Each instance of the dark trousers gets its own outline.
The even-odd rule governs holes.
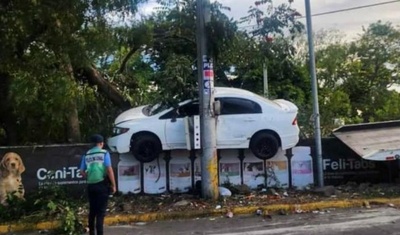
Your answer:
[[[95,227],[98,235],[103,235],[103,229],[104,219],[106,212],[109,193],[108,187],[103,180],[102,182],[97,183],[93,184],[88,184],[89,209],[89,216],[88,220],[89,226],[89,231],[90,235],[95,235]]]

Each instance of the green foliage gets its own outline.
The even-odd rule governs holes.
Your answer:
[[[348,94],[340,90],[329,90],[324,92],[324,98],[320,97],[319,101],[320,109],[320,120],[322,124],[321,127],[321,132],[323,136],[329,135],[333,129],[338,127],[344,122],[348,121],[351,113],[351,102],[349,98]]]
[[[126,0],[110,1],[106,0],[94,1],[87,1],[75,0],[56,3],[47,0],[33,1],[7,0],[0,3],[0,30],[5,33],[0,34],[0,58],[2,62],[0,66],[0,73],[8,75],[12,80],[10,87],[4,87],[5,92],[9,93],[7,105],[0,107],[1,113],[11,110],[15,120],[4,122],[0,119],[0,125],[8,132],[12,131],[17,137],[17,144],[46,143],[60,143],[69,141],[69,133],[71,129],[71,119],[81,125],[75,134],[80,134],[79,129],[83,129],[83,137],[93,131],[106,133],[110,128],[112,121],[110,116],[115,116],[119,110],[112,106],[109,99],[97,91],[79,72],[82,67],[92,66],[97,63],[97,59],[107,52],[116,50],[118,31],[113,28],[109,20],[109,16],[117,12],[120,19],[125,19],[137,10],[137,5],[143,1],[139,0],[131,1]],[[10,129],[12,125],[17,128]],[[134,37],[130,40],[138,40]]]
[[[54,185],[39,190],[27,196],[26,200],[22,200],[11,194],[8,197],[7,202],[6,200],[7,205],[0,205],[0,219],[3,223],[20,221],[29,222],[37,222],[47,220],[57,220],[61,222],[60,230],[56,234],[64,234],[75,235],[82,234],[83,227],[78,216],[78,202],[69,196],[64,189]]]
[[[343,120],[347,123],[353,123],[383,121],[391,120],[400,118],[397,107],[398,97],[398,93],[388,90],[389,87],[397,83],[399,79],[398,75],[400,50],[398,46],[398,42],[400,35],[400,31],[396,29],[389,23],[377,22],[364,29],[364,33],[360,36],[359,40],[349,43],[333,43],[326,46],[317,52],[317,70],[321,88],[320,90],[321,122],[326,135],[334,126],[333,120],[338,119]]]
[[[391,91],[385,98],[383,105],[379,107],[376,107],[375,112],[377,121],[378,120],[394,120],[399,119],[400,115],[400,94],[397,92]]]
[[[251,33],[264,39],[267,40],[271,37],[282,36],[289,34],[291,36],[293,36],[300,32],[304,31],[304,25],[295,18],[302,15],[291,6],[292,1],[290,0],[286,3],[281,4],[276,6],[272,0],[262,0],[255,2],[255,6],[251,6],[248,12],[248,16],[242,18],[242,22],[256,23],[258,27],[254,30]]]
[[[24,216],[26,216],[30,212],[28,208],[24,207],[26,206],[26,202],[17,197],[15,194],[11,193],[9,194],[8,194],[6,199],[5,204],[0,204],[0,221],[5,222],[10,221],[14,221],[18,220]]]
[[[193,62],[191,59],[186,56],[180,56],[175,54],[171,54],[168,58],[165,63],[165,69],[155,73],[155,80],[156,88],[152,95],[154,96],[153,100],[161,100],[165,103],[172,105],[176,104],[176,102],[190,98],[196,97],[198,92],[197,81],[195,76],[195,72],[192,68]]]
[[[93,65],[108,83],[116,87],[123,97],[134,106],[161,101],[172,104],[179,100],[197,96],[196,27],[195,17],[196,1],[192,0],[174,1],[159,1],[161,8],[150,17],[135,21],[132,17],[141,1],[110,0],[90,1],[75,0],[57,4],[44,0],[27,2],[16,0],[8,0],[1,4],[0,12],[2,27],[9,29],[0,38],[2,42],[0,56],[5,63],[0,64],[0,71],[9,74],[12,78],[10,104],[16,117],[15,124],[19,143],[61,143],[66,141],[72,118],[79,123],[83,139],[93,131],[107,134],[115,117],[121,110],[87,78],[86,74],[82,73],[82,68]],[[246,88],[261,93],[262,81],[262,66],[267,57],[271,76],[271,94],[275,97],[287,98],[303,103],[308,97],[300,91],[303,83],[302,72],[298,70],[292,60],[293,48],[288,40],[282,39],[268,45],[237,30],[237,23],[224,14],[229,8],[215,1],[211,6],[211,21],[207,28],[209,44],[209,52],[215,63],[216,84]],[[267,9],[262,21],[257,21],[261,29],[279,35],[288,28],[290,33],[295,29],[300,29],[298,22],[292,17],[295,12],[290,6],[284,4],[271,10]],[[236,79],[230,80],[227,75],[233,67]],[[79,112],[74,117],[74,108]]]
[[[135,14],[144,0],[92,0],[88,1],[76,0],[57,2],[46,0],[25,1],[21,0],[5,0],[0,2],[0,61],[0,79],[10,78],[10,82],[0,88],[1,93],[0,112],[11,118],[0,117],[0,138],[10,138],[10,130],[17,134],[17,144],[31,144],[62,143],[70,141],[72,125],[75,121],[79,126],[75,131],[83,140],[93,132],[100,132],[107,136],[117,115],[128,107],[119,103],[126,101],[133,106],[149,103],[162,102],[174,105],[178,100],[197,97],[196,0],[157,0],[161,5],[157,12],[139,19]],[[238,23],[224,14],[231,9],[218,2],[211,3],[211,22],[207,25],[208,53],[214,60],[215,85],[239,87],[263,94],[263,66],[268,70],[268,98],[283,98],[293,101],[299,108],[299,122],[306,136],[313,133],[310,117],[312,113],[311,90],[305,44],[299,36],[304,30],[304,25],[297,20],[300,15],[292,5],[292,0],[279,4],[271,0],[262,0],[255,3],[241,21],[256,25],[255,29],[248,32],[240,30]],[[354,123],[398,119],[399,111],[395,107],[398,103],[398,94],[386,88],[399,83],[400,48],[398,43],[400,35],[399,29],[388,23],[377,22],[364,29],[364,33],[354,42],[344,43],[336,32],[325,31],[316,36],[316,51],[322,130],[325,136],[338,124],[333,120],[343,120],[347,123]],[[89,75],[86,68],[90,68],[95,72]]]
[[[50,139],[55,142],[60,142],[64,141],[65,133],[61,132],[65,124],[62,120],[66,120],[66,118],[69,101],[77,96],[77,88],[75,83],[69,79],[66,73],[60,70],[49,70],[44,74],[42,68],[48,65],[48,59],[55,59],[50,55],[44,55],[32,45],[30,55],[26,57],[26,67],[15,72],[14,77],[14,81],[11,87],[12,100],[17,111],[20,131],[26,134],[20,138],[23,143],[27,143],[33,140],[42,143]]]

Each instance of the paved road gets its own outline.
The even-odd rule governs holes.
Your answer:
[[[361,209],[334,210],[329,212],[321,213],[298,214],[285,216],[281,215],[274,215],[271,220],[256,216],[246,216],[229,218],[213,218],[155,222],[144,224],[137,224],[107,227],[105,234],[120,235],[156,235],[160,234],[165,235],[281,235],[311,235],[315,234],[332,235],[344,234],[359,235],[390,235],[400,234],[400,210],[393,208],[388,208]],[[38,231],[33,233],[24,233],[24,235],[37,235]]]

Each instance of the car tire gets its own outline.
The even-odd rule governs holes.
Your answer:
[[[139,135],[134,137],[131,141],[131,152],[136,159],[141,162],[145,163],[150,162],[154,160],[158,157],[162,150],[160,142],[156,136],[149,134],[141,134]]]
[[[267,160],[274,157],[278,151],[279,147],[279,142],[277,138],[272,134],[267,132],[260,132],[253,136],[250,143],[250,149],[254,155],[258,158],[263,160]]]

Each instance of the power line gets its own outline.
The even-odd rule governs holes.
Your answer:
[[[349,11],[356,10],[373,7],[384,5],[395,3],[400,3],[400,0],[392,0],[394,1],[390,1],[378,3],[366,5],[359,6],[355,7],[347,8],[336,10],[312,14],[312,17],[320,16],[325,15],[332,14]],[[239,27],[240,28],[248,28],[258,26],[255,24],[253,25],[251,25]],[[305,16],[301,16],[296,18],[299,18],[297,19],[305,18]]]
[[[398,2],[399,4],[400,0],[392,0],[394,1],[390,1],[378,3],[366,5],[349,8],[337,10],[325,12],[314,14],[312,15],[313,17],[318,16],[326,15],[331,14],[343,12],[355,10],[366,8],[379,6]],[[301,18],[305,18],[305,16],[301,16],[303,17],[298,17]]]

